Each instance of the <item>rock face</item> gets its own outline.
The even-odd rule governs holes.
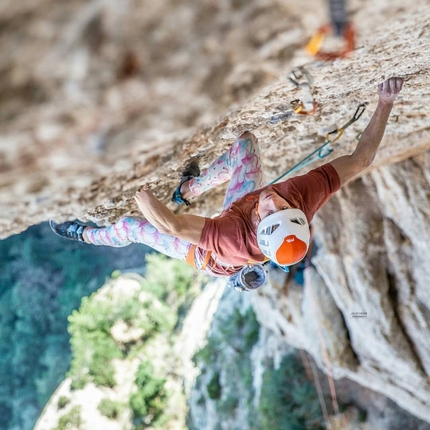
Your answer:
[[[368,379],[370,375],[377,374],[372,383],[374,387],[383,386],[387,389],[391,385],[391,398],[407,400],[416,414],[430,421],[429,370],[429,293],[430,269],[428,263],[430,252],[428,227],[430,222],[429,211],[429,177],[427,171],[429,153],[403,162],[382,168],[345,189],[342,193],[346,198],[339,197],[331,203],[340,209],[342,222],[336,226],[329,218],[321,217],[322,230],[332,229],[331,236],[339,238],[335,256],[327,239],[322,239],[323,248],[327,249],[317,264],[317,268],[344,317],[350,338],[350,344],[361,364],[355,380]],[[350,319],[350,313],[358,310],[368,312],[368,320]]]
[[[430,221],[428,208],[430,204],[428,165],[429,152],[402,162],[383,167],[346,186],[326,204],[315,220],[317,253],[313,260],[314,267],[306,269],[304,291],[294,288],[294,281],[290,280],[291,288],[288,298],[284,297],[281,289],[275,287],[254,298],[254,306],[263,326],[268,319],[274,328],[287,342],[310,352],[322,369],[328,370],[335,378],[346,377],[387,396],[416,416],[430,423],[429,347],[429,293],[430,271],[428,263],[430,248],[428,228]]]
[[[184,165],[193,157],[204,167],[231,144],[233,138],[245,129],[254,130],[260,142],[269,180],[283,173],[324,141],[317,130],[348,121],[360,102],[370,101],[367,113],[344,135],[338,155],[352,149],[355,135],[366,125],[376,101],[375,85],[389,76],[398,75],[410,79],[396,106],[377,163],[382,165],[419,153],[429,147],[428,129],[429,7],[426,0],[412,2],[354,1],[350,4],[351,18],[357,28],[357,49],[349,59],[325,63],[314,61],[304,53],[303,47],[327,15],[325,2],[306,1],[291,5],[279,1],[219,2],[208,0],[191,4],[187,1],[164,0],[156,2],[74,1],[64,5],[52,0],[24,1],[18,3],[3,2],[0,9],[6,30],[0,34],[1,53],[0,64],[2,90],[0,124],[0,238],[19,232],[28,226],[52,218],[59,220],[77,217],[106,224],[126,213],[137,213],[132,196],[140,184],[150,183],[160,197],[168,199]],[[294,115],[283,122],[271,124],[270,119],[291,111],[290,102],[301,97],[301,91],[287,79],[293,68],[305,64],[313,79],[313,93],[319,107],[315,116]],[[218,201],[214,198],[196,208],[202,213],[213,213]]]
[[[376,102],[376,84],[393,75],[408,79],[391,116],[384,139],[372,169],[333,197],[315,220],[318,253],[306,274],[304,291],[291,286],[288,297],[282,287],[269,287],[253,297],[258,319],[280,339],[310,352],[319,364],[336,378],[344,376],[388,396],[408,411],[430,423],[429,350],[429,204],[430,94],[429,89],[430,7],[427,1],[352,0],[348,6],[357,31],[356,49],[348,59],[325,62],[313,61],[302,48],[327,15],[325,2],[310,0],[288,4],[284,1],[199,1],[169,0],[132,2],[75,0],[65,4],[49,0],[6,2],[0,4],[0,19],[5,31],[0,32],[0,238],[11,235],[50,218],[61,220],[78,218],[106,225],[122,215],[138,213],[132,197],[140,184],[150,184],[158,196],[167,202],[185,164],[193,158],[204,168],[228,147],[240,132],[251,129],[259,139],[268,181],[277,177],[325,142],[318,134],[322,128],[347,123],[360,103],[370,102],[363,116],[344,133],[330,158],[352,151],[357,134],[366,126]],[[312,93],[319,106],[314,116],[291,114],[291,102],[302,94],[287,78],[294,67],[304,65],[313,77]],[[193,205],[192,212],[208,216],[219,209],[223,192],[217,191]],[[367,318],[352,318],[352,312],[367,312]],[[324,339],[324,354],[318,339]]]

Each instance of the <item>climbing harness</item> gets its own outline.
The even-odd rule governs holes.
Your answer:
[[[195,250],[196,252],[197,245],[193,244],[192,243],[187,253],[185,261],[191,266],[194,268],[198,268],[197,267],[195,259]],[[211,258],[211,257],[215,260],[217,259],[213,257],[212,256],[212,251],[207,251],[204,260],[203,260],[201,265],[200,270],[205,270]]]
[[[314,100],[311,89],[313,82],[312,78],[308,71],[302,66],[294,69],[290,74],[289,79],[296,87],[300,87],[302,91],[302,100],[294,100],[291,104],[292,108],[295,113],[307,115],[313,115],[316,111],[318,104]]]
[[[338,58],[345,58],[355,49],[355,32],[352,23],[348,21],[345,5],[345,0],[329,0],[329,11],[331,24],[328,24],[321,26],[308,43],[305,48],[308,53],[318,59],[326,61],[331,61]],[[343,49],[335,51],[326,51],[322,50],[322,47],[325,37],[330,34],[334,34],[339,37],[343,37],[344,45]]]
[[[341,127],[334,130],[330,132],[326,135],[326,140],[323,145],[322,145],[286,172],[268,184],[271,185],[277,182],[281,179],[290,174],[310,164],[319,159],[323,159],[329,155],[333,152],[333,149],[329,146],[336,142],[342,135],[346,129],[360,118],[366,108],[367,103],[361,103],[357,108],[352,118],[345,124]],[[331,135],[335,135],[332,138]]]

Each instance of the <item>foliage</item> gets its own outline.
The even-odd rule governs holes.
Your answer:
[[[99,385],[111,387],[115,386],[114,372],[114,368],[111,362],[113,358],[123,358],[123,353],[119,345],[117,345],[111,336],[109,331],[115,321],[114,316],[110,313],[115,310],[112,304],[104,304],[97,301],[94,293],[92,296],[83,298],[81,308],[77,311],[75,310],[69,318],[69,332],[71,335],[71,345],[73,354],[73,358],[69,375],[72,379],[72,388],[78,389],[84,387],[86,383],[91,381]]]
[[[116,358],[124,358],[126,353],[125,346],[115,341],[111,334],[111,330],[115,323],[120,320],[130,325],[142,328],[144,333],[142,341],[152,337],[160,332],[172,330],[173,326],[172,314],[166,306],[161,303],[151,295],[147,295],[144,302],[139,300],[139,291],[133,295],[117,297],[116,295],[100,298],[97,293],[82,299],[82,304],[79,310],[75,310],[69,318],[69,331],[71,335],[71,345],[73,353],[73,358],[69,375],[73,378],[73,388],[81,388],[87,383],[91,381],[98,385],[110,387],[115,387],[114,367],[111,361]]]
[[[59,419],[57,427],[53,430],[67,430],[72,429],[77,430],[81,430],[84,423],[81,417],[81,406],[74,406],[70,411],[70,412],[64,415]]]
[[[122,272],[137,268],[140,273],[145,264],[145,256],[150,248],[137,244],[122,248],[86,246],[55,236],[45,223],[30,228],[25,232],[0,242],[0,428],[32,429],[43,407],[67,372],[71,359],[70,336],[67,330],[68,316],[79,307],[82,297],[88,296],[99,288],[111,274],[115,279]],[[138,323],[145,333],[143,339],[149,338],[160,332],[167,332],[180,323],[196,294],[196,290],[189,290],[193,277],[193,270],[184,263],[156,256],[150,262],[154,267],[148,271],[148,280],[144,286],[166,302],[154,307],[149,303],[144,303],[137,314],[138,301],[132,302],[120,309],[122,315],[114,315],[115,318],[122,318],[128,324]],[[114,345],[107,335],[106,327],[112,326],[105,312],[101,312],[100,317],[93,322],[80,320],[75,345],[82,354],[78,360],[85,366],[75,373],[81,376],[74,379],[74,388],[79,388],[88,380],[107,385],[114,385],[115,381],[109,364],[113,357],[120,357],[129,352],[130,345]],[[88,312],[95,316],[98,310],[88,307]],[[89,353],[86,361],[82,358],[86,349]],[[91,324],[97,325],[98,329],[91,331]],[[86,330],[86,337],[81,334]]]
[[[201,372],[196,381],[196,387],[202,384],[202,380],[210,380],[206,385],[207,396],[213,402],[220,420],[224,422],[231,420],[238,406],[240,400],[252,410],[254,395],[254,389],[252,383],[252,371],[250,357],[251,352],[259,338],[259,325],[252,308],[248,308],[243,314],[239,309],[233,308],[229,314],[219,318],[216,311],[212,330],[206,345],[194,355],[193,362],[200,368]],[[190,415],[187,419],[189,428],[194,429]],[[205,405],[204,399],[200,399],[199,403],[203,408]],[[221,386],[221,377],[220,372],[224,373]],[[250,422],[255,418],[250,416]]]
[[[30,228],[25,232],[0,241],[0,428],[18,428],[24,430],[31,430],[43,407],[65,375],[70,363],[71,356],[67,326],[67,317],[74,309],[78,308],[82,297],[90,294],[102,285],[114,269],[127,270],[144,265],[144,258],[149,248],[142,245],[133,245],[121,249],[85,246],[56,236],[52,233],[48,225],[44,223]]]
[[[213,373],[212,377],[206,387],[209,397],[214,400],[216,399],[220,399],[222,391],[222,388],[220,382],[220,376],[219,372],[215,372]]]
[[[220,322],[219,329],[225,341],[234,348],[241,351],[249,351],[258,340],[259,334],[259,326],[255,314],[250,307],[243,316],[237,308],[233,310],[233,315],[232,315]]]
[[[147,269],[150,274],[160,270],[160,264],[165,263],[171,267],[173,276],[169,278],[174,286],[177,278],[180,286],[178,292],[169,284],[169,290],[164,292],[159,289],[168,287],[159,281],[154,286],[154,275],[151,275],[142,282],[140,289],[128,295],[119,295],[107,289],[102,294],[96,293],[82,299],[81,307],[73,312],[69,319],[69,328],[73,357],[69,374],[72,378],[72,387],[81,388],[89,381],[109,387],[115,386],[114,368],[112,362],[114,358],[125,359],[131,352],[130,345],[114,339],[112,335],[112,329],[119,320],[131,327],[142,328],[143,336],[134,342],[142,343],[162,333],[171,333],[177,320],[178,307],[173,305],[168,306],[158,298],[171,300],[173,294],[176,298],[184,285],[190,285],[192,279],[184,280],[189,274],[182,263],[172,265],[164,256],[159,255],[148,258]],[[135,429],[160,425],[167,418],[163,412],[169,399],[164,388],[165,377],[155,377],[149,360],[140,364],[136,377],[137,392],[132,394],[129,404],[131,408]],[[98,407],[104,414],[112,418],[116,417],[120,412],[118,404],[110,403],[106,400]]]
[[[118,279],[121,275],[121,271],[119,270],[114,270],[111,275],[111,279]]]
[[[158,254],[155,254],[146,256],[147,267],[145,277],[148,291],[152,292],[163,301],[177,303],[177,299],[185,296],[189,290],[193,279],[193,275],[194,271],[192,267],[179,260],[171,259],[165,256]]]
[[[198,367],[203,367],[203,365],[208,366],[215,359],[213,358],[217,356],[219,348],[216,343],[212,341],[212,338],[209,338],[205,346],[196,352],[192,358],[194,365]],[[195,382],[198,383],[199,379]]]
[[[66,396],[61,396],[59,397],[57,405],[58,409],[62,409],[70,402],[70,398]]]
[[[146,256],[145,289],[151,292],[173,309],[176,318],[175,323],[176,330],[180,329],[182,322],[186,315],[194,299],[200,291],[191,287],[195,281],[197,275],[195,270],[183,261],[172,259],[160,254],[152,254]],[[201,281],[203,284],[203,278],[200,274]]]
[[[101,400],[98,406],[98,409],[102,415],[106,416],[108,418],[113,420],[117,419],[123,410],[125,405],[119,402],[114,401],[106,398]]]
[[[227,345],[234,349],[239,354],[245,354],[251,351],[253,346],[257,343],[259,336],[259,324],[253,311],[250,307],[243,316],[238,309],[234,309],[233,314],[218,322],[219,328],[218,333],[213,333],[209,336],[208,341],[205,346],[196,352],[192,359],[195,366],[200,366],[204,363],[206,365],[210,365],[214,360],[222,351]]]
[[[367,410],[363,409],[359,409],[358,418],[359,422],[363,423],[366,422],[367,418]]]
[[[220,421],[227,425],[233,425],[237,408],[246,408],[248,416],[241,415],[242,428],[257,430],[275,429],[280,430],[317,430],[325,428],[316,390],[313,385],[308,381],[302,365],[293,355],[285,357],[279,369],[274,369],[272,362],[267,363],[263,377],[259,407],[254,407],[255,395],[253,385],[253,376],[250,358],[252,350],[259,338],[259,324],[251,307],[243,314],[238,308],[234,308],[227,313],[225,309],[221,312],[222,318],[215,314],[212,330],[205,347],[198,351],[193,358],[195,364],[200,367],[201,373],[196,382],[196,387],[202,384],[202,380],[209,380],[206,386],[207,396],[206,400],[210,399]],[[189,429],[196,429],[190,415],[187,420]],[[200,408],[208,408],[207,403],[200,397],[199,402]],[[220,377],[221,371],[223,384]]]
[[[143,361],[137,370],[135,382],[137,390],[130,398],[130,407],[132,411],[133,421],[135,429],[142,429],[146,427],[155,426],[163,420],[163,412],[167,404],[168,396],[164,386],[166,379],[157,377],[153,375],[153,369],[150,361]]]
[[[260,398],[259,412],[261,427],[263,429],[275,428],[279,430],[293,430],[324,429],[324,424],[323,417],[318,398],[315,388],[307,379],[302,365],[296,356],[292,355],[288,355],[282,361],[279,369],[274,369],[272,365],[263,375],[263,381]]]
[[[227,416],[229,415],[232,416],[234,412],[239,405],[239,400],[235,394],[236,393],[232,393],[222,401],[218,407],[218,408],[222,415]]]

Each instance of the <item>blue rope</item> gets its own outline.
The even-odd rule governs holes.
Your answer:
[[[359,105],[352,119],[339,129],[337,129],[329,134],[337,133],[337,136],[333,139],[328,139],[327,137],[325,143],[303,159],[298,163],[286,172],[268,184],[271,185],[277,182],[281,179],[288,175],[297,171],[316,161],[316,160],[325,158],[333,152],[333,148],[330,148],[330,144],[337,140],[342,135],[344,130],[360,118],[366,107],[368,103],[364,103]]]
[[[332,153],[334,151],[329,146],[332,141],[328,139],[323,145],[307,156],[294,166],[286,172],[280,176],[270,183],[271,185],[277,182],[281,179],[290,174],[295,172],[319,159],[323,159]]]

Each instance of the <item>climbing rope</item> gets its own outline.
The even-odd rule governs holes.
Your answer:
[[[319,159],[323,159],[329,155],[334,151],[330,146],[337,141],[348,127],[359,119],[363,113],[366,108],[367,103],[361,103],[357,108],[352,118],[345,124],[341,127],[330,132],[326,136],[326,140],[323,145],[322,145],[286,172],[268,184],[270,185],[274,184],[286,176],[310,164]],[[330,136],[335,134],[335,136],[333,137]]]
[[[309,283],[312,311],[315,319],[315,323],[320,344],[321,348],[322,356],[329,385],[332,402],[335,415],[339,415],[339,408],[335,386],[333,377],[331,371],[326,346],[324,341],[324,337],[322,333],[321,328],[322,323],[318,320],[315,298],[312,285]]]
[[[314,382],[316,388],[319,401],[320,405],[323,415],[327,430],[330,426],[329,416],[326,403],[324,397],[320,381],[316,367],[314,363],[309,361],[306,355],[303,350],[299,350],[303,365],[304,366],[306,375],[309,380]]]

